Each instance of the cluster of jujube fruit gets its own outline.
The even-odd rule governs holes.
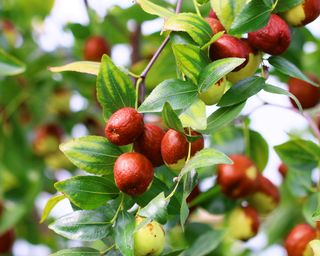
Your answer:
[[[263,53],[274,55],[280,55],[286,51],[289,47],[292,39],[291,32],[289,25],[296,27],[305,25],[315,20],[320,15],[320,2],[316,0],[306,0],[306,1],[280,15],[276,14],[271,14],[270,18],[266,26],[254,32],[249,32],[247,38],[239,38],[228,34],[224,34],[210,46],[209,54],[212,61],[230,57],[244,58],[245,62],[215,84],[207,91],[200,94],[199,96],[207,105],[211,105],[215,104],[219,101],[226,90],[228,85],[227,81],[232,83],[236,83],[255,74],[262,61]],[[289,90],[292,94],[296,96],[304,109],[310,108],[316,106],[320,100],[320,91],[317,87],[296,78],[290,78],[288,82]],[[215,13],[212,9],[206,19],[212,29],[213,35],[226,30],[225,29]],[[315,76],[309,74],[310,79],[317,83],[318,81]],[[297,107],[296,103],[291,100],[293,106]]]

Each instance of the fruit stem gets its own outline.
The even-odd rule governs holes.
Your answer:
[[[99,253],[102,255],[106,254],[106,253],[115,247],[115,244],[113,244],[113,245],[102,251]]]
[[[201,14],[197,3],[196,0],[193,0],[193,4],[195,9],[198,16],[202,17],[202,15]]]
[[[136,82],[135,89],[136,89],[135,93],[136,95],[135,104],[135,108],[137,111],[138,107],[139,101],[139,96],[140,86],[143,81],[144,80],[140,77],[139,77]]]

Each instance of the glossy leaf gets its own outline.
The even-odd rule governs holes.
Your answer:
[[[181,122],[178,116],[172,108],[169,103],[166,102],[163,108],[162,113],[162,117],[164,122],[168,128],[171,128],[182,133],[184,133],[184,130]]]
[[[51,256],[68,256],[72,255],[73,256],[99,256],[101,255],[100,252],[92,248],[82,247],[78,247],[80,248],[76,248],[66,249],[62,250],[50,255]]]
[[[146,0],[136,0],[136,1],[141,7],[144,11],[150,14],[156,15],[163,18],[168,18],[173,15],[174,15],[174,13],[163,7],[155,4],[150,1]]]
[[[110,173],[113,171],[113,167],[114,163],[118,157],[123,153],[120,148],[108,142],[109,141],[105,138],[97,136],[87,136],[74,139],[61,145],[60,146],[61,151],[68,157],[71,162],[79,168],[84,170],[89,173],[97,174],[101,175]]]
[[[183,125],[183,127],[190,127],[195,130],[205,130],[207,127],[206,109],[206,105],[200,100],[198,100],[182,113],[181,113],[179,117]]]
[[[100,68],[100,62],[84,61],[77,61],[79,62],[75,62],[67,64],[62,66],[56,67],[51,67],[48,69],[52,72],[60,72],[71,71],[89,74],[94,75],[98,75]]]
[[[292,8],[293,7],[294,7],[303,2],[303,0],[279,0],[277,5],[275,9],[276,12],[283,12],[288,10]]]
[[[188,33],[191,37],[198,45],[202,46],[210,40],[211,38],[212,31],[208,23],[201,17],[193,13],[179,13],[181,14],[176,14],[166,19],[164,24],[163,31],[182,31]]]
[[[256,165],[259,171],[262,172],[265,168],[268,162],[269,156],[269,149],[268,145],[266,141],[262,136],[261,134],[255,131],[249,130],[249,147],[250,157]]]
[[[116,186],[113,179],[113,174],[111,179],[107,179],[103,177],[91,176],[79,176],[73,177],[69,179],[55,183],[55,188],[59,191],[63,193],[71,202],[82,209],[87,210],[91,210],[96,208],[104,204],[109,200],[119,195],[119,191]]]
[[[139,215],[156,221],[162,224],[166,224],[167,212],[167,206],[169,202],[168,201],[165,197],[164,193],[162,192],[152,200],[150,201],[148,205],[147,205],[139,211]]]
[[[265,85],[265,79],[264,79],[260,77],[254,76],[240,81],[231,87],[222,97],[218,104],[218,106],[226,107],[238,104],[246,100],[252,96],[256,95],[259,91],[263,89]]]
[[[158,85],[151,93],[142,104],[139,108],[139,112],[143,113],[152,112],[161,112],[165,103],[168,102],[174,110],[182,109],[187,107],[193,104],[197,98],[197,87],[190,82],[176,79],[170,79],[172,80],[167,80]]]
[[[0,76],[7,76],[16,75],[24,72],[26,68],[25,64],[21,62],[21,61],[10,55],[0,48]]]
[[[50,213],[57,203],[58,203],[62,200],[66,198],[66,196],[61,194],[57,194],[59,195],[54,196],[48,200],[44,209],[42,215],[40,222],[41,223],[42,223],[46,220]]]
[[[271,65],[280,72],[291,77],[297,78],[305,81],[315,86],[319,87],[319,85],[313,81],[308,78],[298,67],[289,61],[282,57],[278,56],[273,56],[268,59],[268,60]]]
[[[133,85],[128,76],[124,73],[117,67],[113,63],[109,56],[105,55],[102,58],[100,69],[97,79],[97,97],[100,104],[102,106],[105,119],[108,119],[111,114],[121,108],[126,107],[135,107],[135,89]]]
[[[199,91],[204,92],[202,91],[206,91],[213,85],[237,67],[241,65],[245,60],[246,59],[240,58],[223,58],[225,59],[217,60],[215,61],[210,64],[200,73],[198,83]]]

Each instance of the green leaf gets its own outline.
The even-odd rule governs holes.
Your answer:
[[[79,168],[85,170],[86,172],[100,175],[107,174],[113,172],[114,163],[119,156],[123,153],[120,148],[110,143],[106,138],[98,136],[86,136],[77,138],[65,143],[60,145],[61,151],[68,157],[71,162]]]
[[[209,62],[208,58],[200,48],[200,47],[190,44],[172,44],[172,48],[175,56],[177,65],[181,72],[183,73],[189,78],[196,84],[198,79],[199,74],[206,66]]]
[[[19,74],[24,72],[26,68],[25,64],[23,63],[19,60],[5,52],[4,50],[0,48],[0,76],[10,76]]]
[[[189,249],[185,250],[181,255],[182,256],[192,256],[196,255],[199,256],[203,256],[207,255],[211,252],[218,247],[218,246],[222,241],[224,236],[224,232],[218,231],[213,231],[213,230],[207,232],[199,237],[192,245]]]
[[[189,160],[181,171],[179,175],[180,176],[182,176],[194,169],[211,166],[219,164],[232,164],[232,161],[223,153],[212,148],[206,148],[198,152]]]
[[[165,103],[168,102],[174,110],[183,109],[193,104],[197,98],[197,87],[193,83],[176,79],[172,79],[164,81],[155,88],[138,109],[140,113],[153,112],[161,112]]]
[[[172,16],[165,20],[163,31],[182,31],[188,33],[191,37],[198,45],[202,46],[206,43],[211,39],[212,31],[208,23],[201,17],[193,13],[180,13]]]
[[[172,108],[168,102],[166,102],[163,108],[162,113],[162,117],[164,122],[168,128],[171,128],[182,133],[184,133],[183,125],[182,124],[178,116]]]
[[[136,0],[136,1],[141,7],[144,11],[150,14],[156,15],[163,18],[168,18],[173,15],[174,15],[174,13],[161,6],[155,4],[150,1],[146,0]]]
[[[310,225],[313,225],[314,223],[313,215],[316,211],[318,207],[318,194],[316,193],[312,193],[314,194],[309,195],[306,199],[303,204],[302,212],[305,219]]]
[[[305,81],[317,87],[319,87],[319,85],[313,81],[308,78],[298,67],[284,58],[279,56],[273,56],[268,59],[268,60],[271,65],[280,72],[291,77],[297,78],[301,80]]]
[[[78,248],[74,248],[62,250],[50,255],[51,256],[71,256],[69,255],[76,256],[99,256],[101,255],[100,252],[92,248],[84,247],[80,247]]]
[[[217,0],[211,0],[211,6],[217,15],[219,19],[228,32],[235,18],[241,11],[246,4],[247,0],[236,0],[238,1],[230,0],[223,0],[225,1]]]
[[[181,204],[180,213],[180,223],[183,230],[184,228],[184,226],[187,219],[189,215],[189,208],[188,206],[185,198],[184,197]]]
[[[168,201],[165,197],[164,192],[162,192],[157,196],[147,205],[139,211],[139,215],[145,217],[149,218],[158,222],[162,224],[165,224],[167,220],[167,206],[169,202]]]
[[[266,84],[263,89],[265,91],[271,93],[284,95],[288,96],[292,99],[294,100],[294,101],[297,105],[301,113],[303,112],[303,109],[298,99],[291,93],[290,92],[283,89],[279,87],[268,84]]]
[[[57,72],[72,71],[89,74],[96,75],[98,75],[100,68],[100,62],[84,61],[77,61],[79,62],[75,62],[67,64],[62,66],[56,67],[49,67],[49,70],[52,72]]]
[[[243,102],[236,105],[228,107],[222,107],[217,110],[210,115],[207,120],[207,129],[201,132],[206,134],[210,134],[216,131],[229,123],[235,119],[241,112],[244,107],[246,102]]]
[[[286,165],[290,168],[295,169],[299,171],[310,171],[318,166],[320,159],[320,147],[314,143],[310,141],[300,139],[296,139],[287,142],[283,144],[276,146],[275,149],[277,153]]]
[[[115,236],[115,242],[122,255],[127,256],[134,256],[134,250],[133,248],[134,244],[134,240],[133,235],[135,228],[135,220],[133,215],[127,212],[121,211],[118,217],[114,228]]]
[[[124,73],[117,67],[113,63],[109,56],[105,55],[102,57],[102,61],[97,79],[97,94],[98,100],[103,109],[105,119],[108,119],[111,114],[121,108],[126,107],[135,107],[135,90],[133,85],[128,76]]]
[[[242,34],[247,33],[252,31],[256,31],[261,28],[266,26],[269,20],[272,9],[270,8],[273,6],[267,6],[263,1],[259,0],[253,0],[246,4],[245,6],[242,10],[236,17],[233,22],[230,29],[229,33],[234,34]]]
[[[76,211],[66,215],[58,219],[49,226],[49,228],[58,234],[72,240],[87,241],[93,241],[101,239],[109,235],[111,231],[111,226],[110,221],[113,217],[113,213],[110,209],[110,207],[102,207],[95,210],[87,211]]]
[[[69,179],[55,183],[55,187],[58,191],[63,193],[71,202],[82,209],[87,210],[91,210],[96,208],[104,204],[109,200],[119,195],[119,191],[114,183],[113,176],[112,174],[112,180],[103,177],[91,176],[79,176],[73,177]]]
[[[206,109],[206,105],[200,100],[198,100],[187,109],[179,116],[182,123],[183,127],[190,127],[195,130],[205,130],[207,127]]]
[[[227,107],[238,104],[246,100],[252,96],[257,94],[258,92],[264,88],[265,84],[265,79],[264,79],[260,77],[254,76],[240,81],[231,87],[222,97],[218,104],[218,106]]]
[[[269,156],[269,149],[268,145],[266,141],[262,136],[261,134],[255,131],[250,130],[249,133],[249,145],[250,157],[256,165],[259,171],[262,172],[265,168],[268,162]]]
[[[277,5],[275,9],[276,12],[283,12],[288,10],[294,7],[303,2],[303,0],[279,0]]]
[[[210,46],[225,34],[225,31],[221,31],[213,35],[209,42],[208,42],[204,45],[200,48],[203,50],[203,49],[207,49]]]
[[[50,213],[57,203],[66,198],[66,196],[64,195],[59,194],[59,195],[54,196],[48,200],[44,209],[42,215],[40,222],[41,223],[42,223],[46,220]]]
[[[225,59],[218,60],[213,62],[206,67],[200,74],[198,83],[199,91],[204,92],[202,91],[207,91],[210,87],[216,83],[237,67],[241,65],[245,60],[244,58],[223,58]]]
[[[304,197],[308,196],[310,194],[310,190],[313,185],[312,183],[311,172],[310,170],[306,170],[300,169],[297,170],[293,168],[289,168],[289,170],[287,174],[284,182],[287,189],[293,196],[301,198]]]

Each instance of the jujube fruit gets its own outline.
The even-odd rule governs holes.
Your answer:
[[[319,103],[320,99],[320,91],[319,87],[316,87],[309,83],[299,79],[295,78],[290,78],[288,82],[289,93],[290,92],[296,96],[300,103],[303,109],[306,109],[314,107]],[[319,83],[319,81],[316,77],[312,75],[308,75],[311,80],[317,83]],[[298,108],[295,102],[291,99],[290,100],[292,104],[295,108]]]
[[[212,105],[217,104],[222,97],[225,92],[227,86],[227,82],[226,79],[220,79],[218,82],[209,87],[207,91],[200,92],[198,96],[206,105]]]
[[[228,219],[228,229],[229,233],[228,234],[233,238],[239,240],[245,241],[255,236],[258,232],[260,226],[260,222],[259,217],[257,212],[254,208],[250,206],[245,206],[247,207],[240,207],[233,210],[230,215]]]
[[[281,163],[278,168],[279,173],[281,174],[283,178],[285,178],[287,174],[288,170],[287,164],[286,166],[284,163]]]
[[[275,14],[271,14],[271,16],[266,26],[254,32],[248,33],[248,39],[250,44],[254,47],[266,53],[273,55],[279,55],[286,51],[290,45],[291,41],[291,32],[289,27],[284,20]]]
[[[160,166],[164,163],[161,154],[161,142],[165,134],[165,132],[159,126],[152,124],[149,123],[144,125],[143,133],[140,135],[134,143],[134,150],[146,156],[152,163],[154,167],[156,167]]]
[[[292,229],[288,235],[285,241],[285,247],[289,256],[303,256],[307,255],[307,251],[309,250],[308,246],[309,242],[315,239],[316,239],[317,233],[316,235],[316,230],[307,224],[299,224]]]
[[[234,164],[224,164],[218,165],[217,174],[217,181],[220,186],[223,193],[227,196],[234,199],[246,197],[254,192],[258,184],[258,171],[255,165],[247,156],[234,154],[229,156],[233,163]]]
[[[303,2],[285,12],[283,16],[284,18],[288,23],[289,24],[293,26],[301,26],[306,25],[310,23],[320,16],[320,1],[318,0],[304,0]]]
[[[171,169],[175,171],[180,171],[184,167],[188,154],[189,144],[185,136],[179,132],[171,129],[166,132],[166,133],[162,140],[161,145],[161,154],[164,161],[167,166]],[[190,132],[194,136],[200,136],[200,138],[191,143],[191,156],[192,156],[204,147],[204,140],[202,135],[194,131]]]
[[[210,26],[212,30],[213,34],[213,35],[218,33],[219,32],[225,31],[225,29],[219,20],[215,18],[207,17],[209,18],[205,18],[208,23]]]
[[[157,256],[161,254],[164,248],[165,244],[165,233],[163,228],[158,222],[154,221],[152,221],[145,226],[138,230],[134,233],[134,255],[137,256]],[[137,215],[136,220],[136,225],[138,225],[145,219]]]
[[[125,153],[119,156],[115,163],[114,168],[114,176],[115,182],[118,188],[123,192],[132,196],[143,194],[147,190],[153,179],[154,173],[153,167],[150,161],[143,155],[139,153],[133,152],[128,152],[130,153]]]
[[[126,145],[133,143],[143,132],[144,124],[143,120],[143,116],[133,108],[127,107],[119,110],[112,114],[107,123],[105,129],[105,134],[108,140],[112,143],[119,146]]]
[[[107,42],[103,37],[99,36],[92,36],[87,39],[85,43],[83,53],[84,51],[84,59],[90,61],[100,61],[104,53],[105,54],[110,54],[110,48]]]
[[[0,234],[0,254],[10,253],[13,245],[14,243],[15,238],[14,231],[11,229],[2,234]]]

